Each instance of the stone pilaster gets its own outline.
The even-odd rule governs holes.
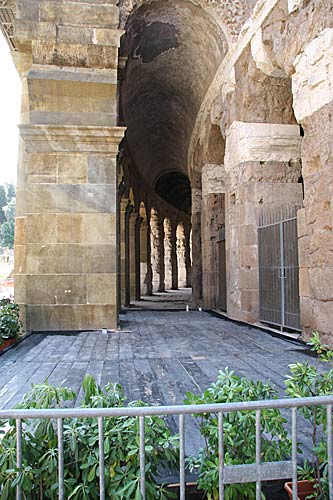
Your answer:
[[[301,205],[302,201],[302,186],[298,181],[300,174],[300,147],[301,139],[298,125],[234,122],[227,133],[225,165],[228,193],[226,203],[226,240],[228,299],[227,310],[230,317],[250,322],[258,321],[259,300],[258,267],[258,248],[257,225],[259,210],[263,207],[277,207],[289,204]]]
[[[202,191],[198,188],[192,188],[192,296],[194,305],[199,305],[202,299],[202,258],[201,235],[201,220],[202,198]]]
[[[143,257],[142,253],[143,249],[141,249],[141,236],[140,238],[141,230],[141,226],[143,222],[143,218],[137,215],[135,226],[135,300],[141,300],[141,258]]]
[[[115,127],[88,127],[21,125],[20,130],[24,146],[21,166],[26,172],[26,184],[19,194],[19,201],[17,209],[17,226],[15,265],[16,298],[20,304],[26,305],[26,330],[56,330],[111,327],[115,327],[117,322],[116,277],[116,154],[123,131]]]
[[[125,304],[125,225],[126,209],[128,200],[121,197],[119,205],[119,215],[118,213],[119,221],[119,281],[119,303],[120,307]]]
[[[333,28],[326,28],[301,50],[294,62],[295,71],[292,78],[293,103],[296,117],[303,127],[304,135],[302,142],[302,172],[304,184],[304,209],[298,212],[300,283],[300,297],[301,319],[304,340],[308,340],[314,329],[322,335],[322,341],[333,347],[333,291],[332,287],[333,273],[332,257],[333,249],[333,221],[332,212],[333,200],[332,189],[333,181],[332,168],[333,156],[332,149],[333,77]]]
[[[130,246],[131,244],[131,238],[130,234],[131,226],[131,215],[133,211],[133,207],[129,201],[128,202],[126,207],[125,218],[125,228],[124,232],[125,240],[125,274],[124,278],[125,288],[125,298],[124,303],[125,307],[129,307],[131,298],[131,258],[132,254]]]
[[[205,164],[202,170],[202,211],[201,215],[202,237],[202,262],[203,304],[206,309],[215,309],[218,305],[219,280],[218,253],[217,243],[219,231],[225,224],[225,217],[224,194],[226,189],[225,184],[225,174],[223,165]]]
[[[26,330],[72,330],[117,327],[117,297],[116,228],[117,194],[115,157],[125,129],[116,127],[118,47],[122,31],[118,30],[119,12],[113,2],[107,5],[93,2],[78,4],[33,0],[21,4],[17,12],[15,39],[19,52],[14,58],[22,79],[21,137],[22,141],[19,171],[18,207],[16,227],[15,272],[16,298],[26,312]]]

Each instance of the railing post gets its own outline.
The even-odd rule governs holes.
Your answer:
[[[333,500],[333,447],[332,424],[332,405],[328,405],[327,408],[327,434],[328,438],[327,442],[328,460],[328,469],[329,489],[329,500]]]
[[[219,411],[218,416],[218,449],[219,471],[219,500],[224,500],[224,446],[223,423],[223,413]]]
[[[103,417],[98,417],[98,423],[99,445],[99,472],[100,494],[100,500],[105,500],[105,468],[104,459],[105,461],[104,452],[104,425]]]
[[[292,496],[293,500],[297,500],[298,498],[297,472],[297,408],[293,407],[292,410],[292,464],[293,468],[292,483]]]
[[[180,500],[185,500],[185,448],[184,425],[184,415],[180,413],[179,418],[179,448],[180,470]]]
[[[63,419],[58,417],[57,422],[58,444],[58,496],[59,500],[64,500],[64,460],[63,437]]]
[[[17,469],[21,469],[22,467],[22,420],[20,419],[16,419],[16,465]],[[22,488],[21,484],[17,484],[16,489],[16,500],[21,500],[22,498]],[[18,474],[20,473],[18,470]]]
[[[139,419],[139,438],[140,460],[140,488],[142,499],[143,500],[147,499],[146,498],[145,475],[145,420],[144,416],[140,416]]]
[[[261,476],[260,472],[261,456],[261,412],[260,410],[256,410],[256,469],[257,473],[256,490],[256,500],[261,500]]]

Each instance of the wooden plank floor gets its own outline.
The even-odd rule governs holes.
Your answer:
[[[278,389],[280,396],[284,395],[284,376],[288,370],[288,364],[297,361],[310,360],[306,347],[292,340],[285,340],[255,328],[239,325],[203,312],[179,310],[174,312],[134,310],[121,314],[121,331],[104,334],[100,331],[71,334],[33,334],[18,345],[0,357],[0,408],[13,407],[33,383],[42,382],[48,379],[50,383],[67,385],[74,389],[78,396],[73,404],[78,406],[82,398],[82,380],[86,373],[94,375],[98,383],[103,385],[111,381],[121,383],[129,401],[139,399],[152,404],[181,404],[187,391],[201,392],[216,379],[219,370],[228,367],[241,375],[264,381],[271,380]],[[189,419],[187,430],[187,454],[195,450],[201,443],[200,438],[195,430],[193,421]],[[305,428],[300,431],[299,438],[307,434]],[[176,429],[175,421],[171,420]]]

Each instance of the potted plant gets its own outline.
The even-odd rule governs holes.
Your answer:
[[[15,303],[9,299],[4,298],[0,300],[0,351],[2,350],[12,343],[18,338],[20,337],[22,329],[22,324],[19,317],[19,306]]]
[[[300,411],[311,426],[312,448],[312,458],[311,462],[305,461],[304,466],[299,469],[299,476],[302,481],[299,482],[299,499],[314,498],[321,500],[328,498],[328,477],[327,454],[327,413],[325,407],[303,407]],[[308,344],[313,352],[317,354],[317,362],[315,367],[307,362],[299,362],[289,365],[290,373],[286,379],[286,391],[290,397],[310,397],[322,395],[333,395],[333,351],[328,346],[321,343],[318,332],[314,332],[310,341]],[[326,362],[331,364],[331,369],[327,372],[320,370],[320,361]],[[286,483],[285,487],[291,499],[292,497],[290,483]]]
[[[277,392],[270,382],[265,383],[238,376],[226,367],[225,371],[220,371],[216,382],[211,385],[201,396],[188,392],[185,404],[199,404],[222,403],[259,400],[276,398]],[[219,500],[218,485],[218,417],[216,413],[207,413],[196,416],[199,428],[205,442],[204,448],[194,457],[188,458],[188,465],[191,471],[196,471],[198,475],[197,485],[199,490],[204,491],[204,497],[208,500]],[[255,412],[251,411],[226,412],[223,417],[225,465],[249,464],[255,461],[256,452],[255,445],[256,441],[255,418]],[[262,430],[261,447],[262,461],[279,461],[290,455],[291,446],[285,426],[286,420],[276,408],[261,411],[261,422]],[[225,485],[225,498],[229,500],[247,499],[251,500],[256,498],[256,489],[253,483]]]

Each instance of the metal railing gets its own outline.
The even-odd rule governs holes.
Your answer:
[[[57,419],[58,449],[58,475],[59,485],[58,496],[59,500],[64,500],[64,466],[63,419],[68,418],[98,418],[99,463],[100,471],[105,471],[104,454],[104,418],[111,417],[139,417],[139,441],[140,487],[142,499],[146,500],[145,473],[145,417],[156,415],[164,416],[171,415],[178,415],[179,421],[179,454],[180,500],[185,500],[186,496],[185,463],[185,422],[184,415],[189,414],[195,414],[218,413],[219,500],[224,500],[224,486],[228,484],[256,482],[256,499],[261,500],[261,485],[263,481],[292,478],[293,500],[297,500],[298,496],[297,485],[297,408],[315,406],[327,406],[327,440],[329,499],[333,500],[333,455],[332,414],[333,396],[321,396],[308,398],[284,399],[214,404],[163,406],[89,409],[89,408],[55,409],[20,409],[0,410],[0,419],[16,419],[16,465],[19,470],[22,466],[22,420],[39,418],[48,419]],[[230,465],[224,465],[224,447],[223,414],[234,411],[256,411],[256,455],[254,464]],[[291,460],[272,462],[261,462],[261,411],[271,409],[284,409],[291,408],[292,414],[292,426],[291,430],[292,452]],[[100,473],[99,482],[100,499],[105,500],[105,475]],[[23,495],[19,483],[16,488],[16,500],[21,500]]]

